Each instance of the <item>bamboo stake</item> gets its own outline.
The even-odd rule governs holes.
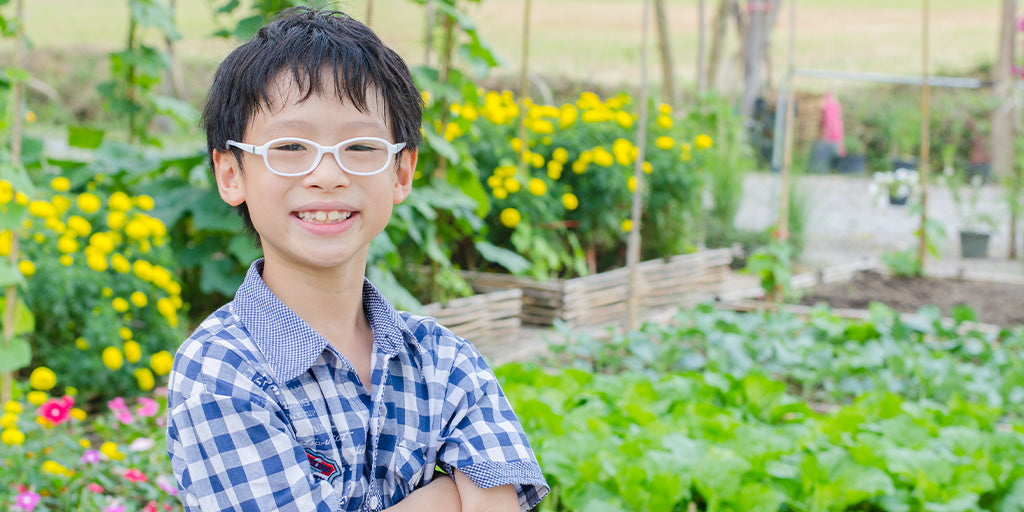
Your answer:
[[[787,67],[784,141],[783,156],[780,174],[779,208],[777,225],[774,235],[775,239],[782,242],[789,241],[789,189],[791,174],[794,132],[795,101],[794,84],[795,56],[796,0],[790,0],[790,22],[789,41],[787,53]],[[782,283],[777,283],[769,298],[772,302],[781,301],[782,289]]]
[[[632,195],[631,216],[632,227],[629,233],[627,244],[627,266],[629,270],[628,321],[627,327],[630,331],[638,327],[639,306],[638,265],[640,257],[641,242],[640,231],[644,184],[643,175],[643,164],[645,160],[646,132],[648,112],[648,106],[647,91],[648,87],[647,58],[649,15],[651,0],[643,0],[642,31],[640,65],[641,69],[639,99],[639,124],[637,132],[637,155],[634,165],[633,174],[635,185]]]
[[[926,227],[928,220],[928,187],[930,140],[930,84],[928,80],[929,68],[929,0],[922,0],[922,78],[921,103],[921,141],[919,153],[919,179],[921,190],[921,203],[920,226],[917,254],[920,267],[923,272],[927,254],[928,236]]]
[[[662,96],[666,104],[675,107],[676,103],[675,99],[676,95],[675,80],[667,15],[665,9],[665,0],[654,0],[656,26],[658,31],[660,52],[662,71],[662,85],[663,91]]]
[[[524,156],[528,150],[526,139],[526,131],[527,103],[529,92],[528,70],[531,14],[531,0],[525,0],[524,5],[521,52],[522,57],[519,80],[519,93],[518,98],[520,113],[518,120],[518,127],[517,136],[521,142],[521,147],[518,153],[518,172],[520,176],[525,175],[527,162]]]
[[[366,0],[366,10],[365,23],[368,27],[372,27],[373,4],[373,0]]]
[[[19,165],[22,151],[21,138],[23,116],[21,112],[21,104],[24,93],[24,84],[21,80],[14,82],[12,113],[11,146],[11,153],[12,163],[16,169]],[[15,316],[17,301],[17,288],[14,283],[7,287],[5,297],[5,309],[3,321],[2,338],[4,347],[7,348],[14,336]],[[23,8],[23,0],[16,0],[16,21],[17,25],[15,36],[14,69],[21,69],[23,58],[24,13]],[[0,379],[0,403],[5,403],[13,399],[13,372],[5,372]],[[12,230],[12,236],[11,247],[8,259],[13,268],[17,268],[18,258],[18,236],[16,231]]]
[[[706,64],[706,25],[705,21],[706,13],[706,0],[699,0],[698,5],[698,35],[697,78],[697,89],[698,93],[702,93],[706,91],[707,87],[707,79],[705,70]]]

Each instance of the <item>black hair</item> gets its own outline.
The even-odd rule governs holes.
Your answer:
[[[296,7],[283,12],[261,29],[254,37],[231,52],[217,68],[202,115],[202,121],[207,137],[207,150],[212,162],[213,150],[227,150],[226,140],[243,141],[245,130],[260,108],[271,108],[273,90],[286,71],[300,91],[300,102],[327,89],[324,74],[329,68],[340,101],[349,102],[362,113],[367,111],[368,89],[373,86],[383,98],[386,123],[395,142],[405,142],[407,150],[417,148],[421,142],[422,98],[403,59],[383,43],[369,27],[342,12]],[[254,232],[247,206],[244,202],[236,208],[247,231]],[[242,150],[231,148],[240,163]]]

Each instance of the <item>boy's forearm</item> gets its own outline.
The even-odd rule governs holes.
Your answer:
[[[426,510],[434,512],[461,512],[461,501],[455,481],[450,477],[442,473],[437,473],[431,482],[425,486],[415,490],[398,503],[385,510],[389,512],[416,512]]]

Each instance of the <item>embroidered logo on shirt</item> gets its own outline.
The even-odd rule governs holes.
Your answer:
[[[321,476],[329,482],[338,475],[338,466],[335,462],[320,454],[309,449],[305,449],[313,474]]]

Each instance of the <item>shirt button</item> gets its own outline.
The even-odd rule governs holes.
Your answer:
[[[375,510],[379,510],[381,507],[381,498],[377,495],[373,495],[370,500],[370,505],[371,509]]]

